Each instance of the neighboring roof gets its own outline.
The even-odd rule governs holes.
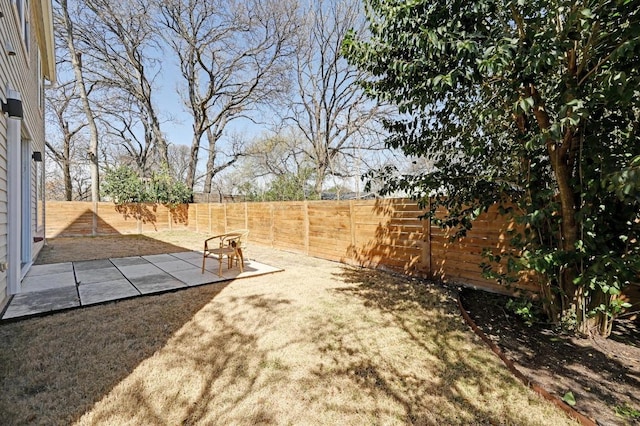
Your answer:
[[[53,21],[51,0],[35,0],[32,4],[33,15],[35,18],[34,26],[37,40],[40,47],[42,66],[42,70],[44,77],[52,83],[54,83],[56,78],[54,33],[53,32]]]

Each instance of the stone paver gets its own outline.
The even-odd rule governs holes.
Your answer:
[[[197,266],[201,266],[202,262],[202,256],[203,256],[201,252],[184,252],[180,253],[174,253],[173,256],[193,264]]]
[[[26,277],[31,277],[45,275],[55,274],[60,273],[73,272],[73,264],[70,262],[63,263],[42,265],[33,265],[30,269],[26,275]]]
[[[13,297],[1,319],[13,319],[65,309],[89,305],[138,296],[174,290],[279,271],[279,269],[253,261],[246,260],[244,273],[240,274],[237,266],[227,270],[226,261],[223,267],[223,277],[218,276],[218,262],[213,259],[207,263],[205,273],[201,272],[202,252],[179,252],[178,253],[72,262],[33,266],[22,282],[22,292]]]
[[[129,279],[142,277],[150,275],[154,275],[165,274],[159,267],[147,262],[146,264],[131,265],[118,267],[122,274],[126,276]]]
[[[166,262],[175,261],[176,259],[177,258],[170,254],[160,254],[156,255],[152,255],[144,256],[141,257],[148,261],[155,264]]]
[[[102,282],[106,282],[123,279],[125,278],[121,272],[115,266],[111,265],[111,267],[103,268],[92,270],[84,270],[76,271],[76,279],[78,286],[82,285]]]
[[[77,290],[75,286],[66,286],[68,287],[50,289],[29,293],[23,293],[15,295],[4,315],[2,319],[7,319],[38,314],[80,306]]]
[[[64,272],[60,273],[53,273],[45,275],[27,276],[22,280],[22,293],[35,292],[39,292],[45,290],[55,289],[65,287],[75,287],[75,281],[73,272]]]
[[[192,269],[182,270],[170,272],[173,276],[184,283],[189,286],[194,286],[206,284],[213,283],[225,280],[225,278],[219,276],[215,273],[206,270],[204,274],[201,271],[201,269],[192,267]]]
[[[83,306],[93,304],[137,296],[141,294],[128,280],[123,278],[118,280],[94,283],[82,285],[78,287],[80,298]]]
[[[149,262],[141,257],[137,256],[136,256],[131,257],[117,258],[112,258],[110,259],[113,264],[118,267],[122,267],[126,266],[137,265],[149,264]]]
[[[78,271],[88,271],[96,269],[102,269],[107,268],[114,267],[113,263],[108,259],[102,259],[98,260],[92,260],[86,261],[72,262],[77,275]]]
[[[163,274],[146,275],[134,278],[129,278],[129,281],[143,294],[148,294],[187,287],[185,283],[166,273],[161,273]]]
[[[196,266],[190,263],[183,260],[175,259],[173,261],[158,263],[157,266],[164,271],[170,273],[177,271],[187,270],[197,268]]]

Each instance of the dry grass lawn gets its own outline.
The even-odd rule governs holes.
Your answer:
[[[142,425],[211,424],[310,424],[324,425],[405,424],[435,425],[478,424],[559,425],[572,423],[561,412],[518,383],[465,325],[448,290],[429,283],[380,272],[346,267],[337,263],[251,246],[247,256],[286,269],[281,273],[85,308],[49,316],[0,325],[0,410],[3,424],[120,424]],[[134,237],[125,244],[109,238],[52,240],[43,257],[56,262],[76,251],[87,254],[87,246],[103,244],[100,257],[112,256],[111,247],[134,247]],[[203,237],[192,232],[138,237],[157,241],[158,246],[194,248]]]

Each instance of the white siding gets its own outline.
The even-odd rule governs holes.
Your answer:
[[[4,17],[0,19],[0,63],[0,98],[5,101],[8,87],[20,92],[23,104],[24,116],[22,124],[22,135],[30,137],[32,150],[44,153],[44,121],[43,112],[40,107],[39,96],[40,81],[42,76],[38,75],[41,68],[38,65],[38,44],[34,29],[34,3],[39,0],[30,0],[30,48],[26,49],[22,36],[22,30],[13,0],[0,0],[0,8],[4,13]],[[0,112],[0,263],[7,263],[7,204],[12,202],[7,197],[7,116]],[[6,272],[0,272],[0,308],[6,303],[7,295],[7,281]],[[33,213],[32,228],[33,237],[40,235],[35,228],[35,192],[36,188],[35,173],[32,173],[32,209]],[[6,43],[12,44],[16,56],[7,56]],[[36,249],[40,248],[41,244],[34,245],[33,256],[37,255]],[[40,164],[32,163],[32,171]]]

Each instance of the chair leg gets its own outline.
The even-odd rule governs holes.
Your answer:
[[[203,255],[202,266],[202,272],[200,273],[204,274],[205,268],[206,255],[206,251]]]
[[[222,276],[222,266],[223,256],[221,253],[218,257],[219,265],[219,270],[218,274],[221,278]]]
[[[241,248],[238,248],[238,253],[240,261],[240,267],[242,273],[244,266],[244,260],[243,253]]]
[[[234,254],[234,256],[236,260],[236,265],[239,265],[240,273],[243,273],[244,263],[243,258],[242,251],[239,247]]]

